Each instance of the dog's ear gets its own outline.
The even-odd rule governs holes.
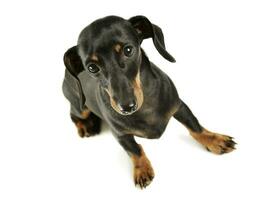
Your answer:
[[[65,72],[65,78],[64,83],[65,83],[63,87],[64,93],[66,97],[77,109],[82,110],[83,110],[85,103],[85,97],[83,93],[81,84],[78,77],[78,74],[84,70],[84,68],[80,58],[77,51],[77,46],[74,46],[66,51],[63,58],[66,69]]]
[[[166,50],[165,46],[163,33],[161,29],[161,28],[156,25],[151,23],[146,17],[142,16],[136,16],[134,17],[133,17],[128,20],[136,30],[139,38],[142,40],[148,38],[152,38],[154,44],[159,53],[166,59],[171,62],[175,62],[175,61],[174,57],[169,54]]]

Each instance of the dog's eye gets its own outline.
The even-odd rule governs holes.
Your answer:
[[[88,70],[92,73],[96,73],[100,70],[98,66],[96,64],[92,63],[87,66]]]
[[[125,55],[125,56],[129,57],[132,56],[133,52],[133,47],[130,45],[126,45],[123,50]]]

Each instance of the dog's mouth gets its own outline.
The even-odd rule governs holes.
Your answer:
[[[117,112],[122,115],[130,115],[138,111],[141,107],[143,103],[144,98],[143,97],[143,92],[141,83],[140,78],[140,73],[138,73],[135,79],[132,84],[134,96],[135,96],[135,101],[130,101],[132,102],[127,105],[122,105],[116,102],[112,96],[111,92],[107,89],[106,90],[110,98],[110,103],[112,108]]]

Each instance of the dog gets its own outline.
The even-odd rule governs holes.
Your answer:
[[[64,53],[65,75],[62,87],[64,95],[69,101],[71,106],[70,115],[77,128],[80,137],[87,137],[95,135],[99,133],[101,128],[101,120],[105,121],[109,126],[113,134],[119,143],[128,154],[132,161],[134,166],[134,179],[135,185],[144,188],[150,184],[154,177],[154,170],[141,145],[136,143],[134,136],[151,139],[160,138],[172,116],[186,127],[193,138],[203,145],[207,150],[216,154],[222,154],[230,152],[235,149],[235,143],[232,137],[216,133],[209,131],[202,126],[185,103],[181,100],[173,83],[169,77],[150,61],[141,46],[144,39],[152,38],[155,47],[160,54],[167,60],[171,62],[175,62],[174,57],[169,54],[165,47],[163,32],[160,27],[152,23],[144,16],[136,16],[127,20],[116,16],[108,16],[95,21],[82,30],[78,39],[77,45],[71,48]]]

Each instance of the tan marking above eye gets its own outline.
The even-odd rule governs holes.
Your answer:
[[[120,53],[121,49],[121,45],[120,44],[116,44],[115,46],[114,44],[114,48],[117,53]]]
[[[94,54],[91,55],[91,60],[94,61],[98,62],[98,57]]]

